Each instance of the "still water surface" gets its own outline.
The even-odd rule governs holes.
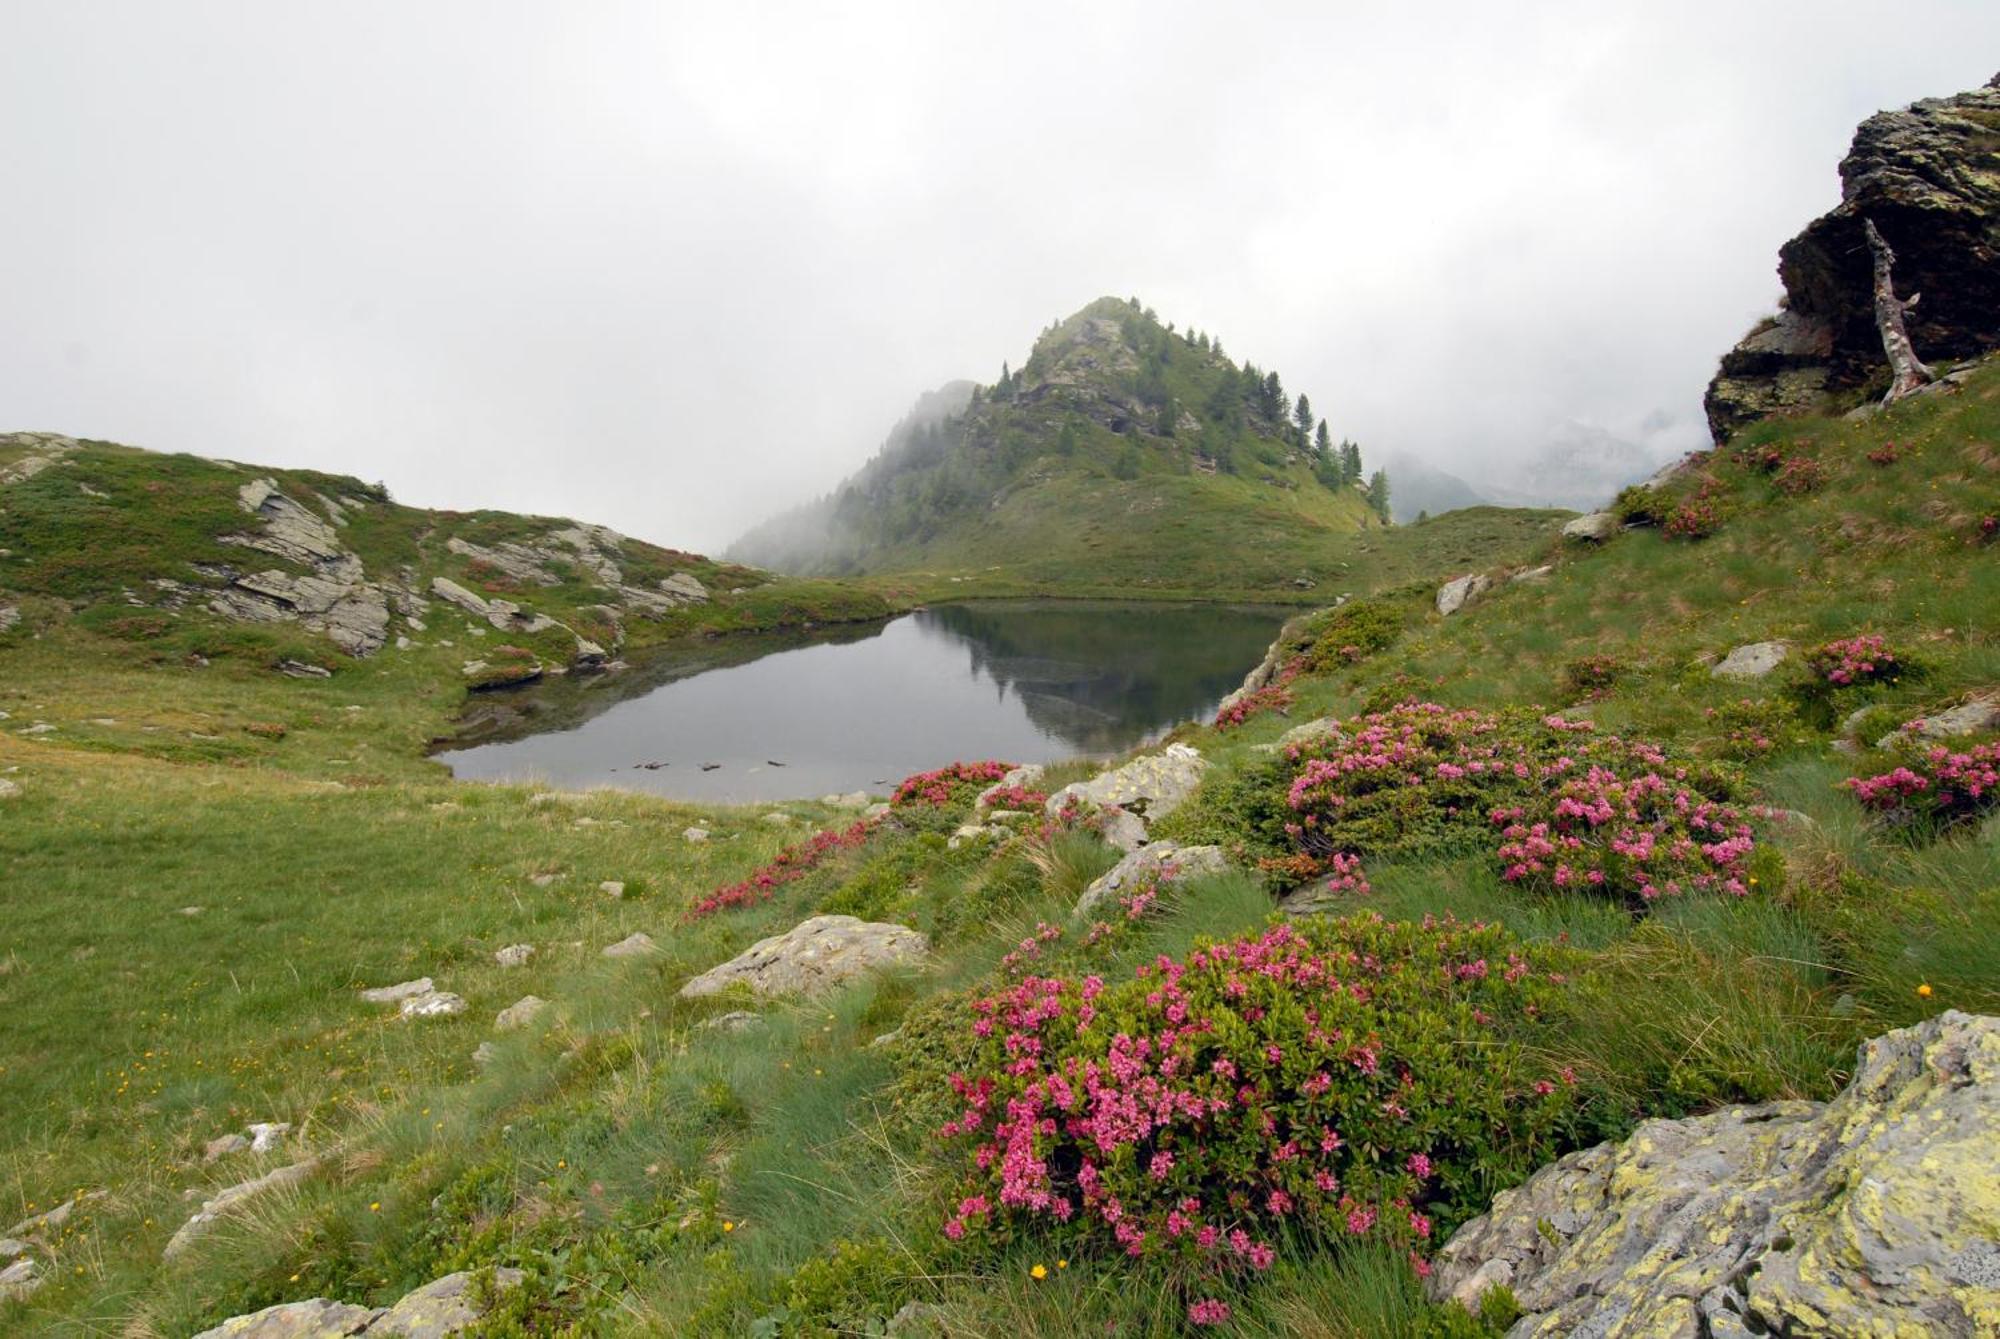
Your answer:
[[[806,639],[725,639],[694,652],[671,653],[618,674],[558,681],[510,693],[506,705],[528,710],[528,719],[495,730],[484,743],[440,755],[460,778],[545,780],[561,786],[616,784],[698,801],[749,802],[861,790],[880,793],[908,774],[962,758],[1032,762],[1120,752],[1212,710],[1260,657],[1288,611],[1264,607],[1061,601],[1008,601],[934,607],[861,629],[830,630]]]

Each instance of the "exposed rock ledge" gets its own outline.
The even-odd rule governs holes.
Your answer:
[[[1442,1250],[1431,1290],[1471,1304],[1497,1284],[1510,1287],[1524,1312],[1508,1338],[1569,1336],[1573,1339],[1736,1339],[1749,1336],[1970,1336],[2000,1334],[2000,1019],[1951,1012],[1865,1043],[1853,1082],[1830,1103],[1786,1102],[1732,1108],[1695,1119],[1647,1121],[1627,1140],[1564,1157],[1496,1200],[1492,1211],[1462,1228]]]

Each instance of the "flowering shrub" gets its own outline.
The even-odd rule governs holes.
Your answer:
[[[1711,498],[1698,495],[1681,502],[1666,518],[1663,529],[1666,535],[1677,538],[1698,539],[1712,535],[1721,525],[1721,510]]]
[[[1625,672],[1626,666],[1617,658],[1607,654],[1587,656],[1571,661],[1562,668],[1560,687],[1570,700],[1594,699],[1603,696]]]
[[[1182,1265],[1190,1290],[1227,1275],[1271,1268],[1284,1227],[1294,1223],[1416,1247],[1484,1208],[1494,1182],[1516,1181],[1554,1151],[1557,1129],[1576,1104],[1572,1075],[1550,1068],[1535,1041],[1563,984],[1560,959],[1527,953],[1501,929],[1442,920],[1391,924],[1373,916],[1275,926],[1260,935],[1200,944],[1182,960],[1161,957],[1128,980],[1031,976],[973,1003],[965,1065],[948,1076],[956,1113],[939,1132],[961,1159],[962,1192],[942,1229],[949,1239],[1005,1238],[1028,1230],[1113,1244],[1135,1259],[1160,1258]]]
[[[1596,735],[1588,721],[1445,708],[1433,703],[1413,703],[1350,721],[1342,734],[1307,741],[1291,751],[1297,767],[1286,792],[1285,834],[1294,848],[1330,871],[1335,856],[1406,851],[1447,842],[1454,836],[1490,842],[1508,881],[1589,891],[1637,906],[1663,895],[1697,889],[1743,894],[1753,839],[1745,817],[1726,802],[1733,789],[1727,776],[1705,767],[1677,763],[1648,741]]]
[[[1898,656],[1880,635],[1865,634],[1851,638],[1831,641],[1811,652],[1807,658],[1807,667],[1815,677],[1831,685],[1839,687],[1895,678],[1902,669]]]
[[[1826,473],[1822,464],[1814,457],[1799,456],[1787,459],[1776,472],[1773,482],[1780,491],[1790,495],[1798,496],[1818,491],[1826,483]]]
[[[1223,706],[1216,714],[1213,724],[1216,729],[1225,731],[1240,725],[1254,716],[1270,710],[1281,710],[1290,706],[1295,698],[1289,688],[1277,682],[1239,697]]]
[[[1659,523],[1666,512],[1665,500],[1658,489],[1642,485],[1633,485],[1622,489],[1613,501],[1611,509],[1623,525],[1650,525]]]
[[[1928,750],[1920,761],[1869,778],[1851,778],[1843,783],[1863,806],[1883,811],[1907,813],[1946,824],[1980,816],[2000,804],[2000,740],[1958,751],[1939,745]]]
[[[1977,542],[1984,544],[1991,544],[2000,534],[2000,516],[1988,514],[1982,517],[1977,527],[1976,536]]]
[[[1782,697],[1762,700],[1744,699],[1705,709],[1704,716],[1711,731],[1694,747],[1705,756],[1748,762],[1782,748],[1802,743],[1805,736],[1799,726],[1795,709],[1790,701]]]
[[[889,802],[892,809],[927,808],[940,809],[961,807],[970,803],[979,791],[1000,780],[1013,769],[1013,764],[996,761],[956,762],[941,768],[912,775],[898,785]]]
[[[865,818],[856,821],[844,829],[825,829],[784,849],[771,861],[740,882],[717,889],[690,908],[686,919],[698,919],[722,910],[769,900],[779,888],[808,874],[833,852],[859,846],[876,827],[880,820]]]
[[[1048,799],[1047,793],[1025,786],[994,787],[979,792],[986,797],[986,808],[993,810],[1014,810],[1039,811]]]
[[[1404,614],[1397,606],[1383,601],[1364,599],[1347,602],[1327,615],[1307,656],[1312,668],[1323,669],[1355,664],[1392,645],[1400,636],[1404,627]]]
[[[1873,464],[1884,467],[1895,463],[1902,455],[1904,447],[1895,441],[1891,440],[1868,452],[1866,458]]]

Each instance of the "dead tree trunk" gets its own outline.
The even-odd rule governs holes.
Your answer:
[[[1883,401],[1885,406],[1909,395],[1936,379],[1936,373],[1918,358],[1906,329],[1905,313],[1918,304],[1920,293],[1906,300],[1896,297],[1892,276],[1894,254],[1871,220],[1864,219],[1864,233],[1873,258],[1874,314],[1885,352],[1892,371],[1892,384]]]

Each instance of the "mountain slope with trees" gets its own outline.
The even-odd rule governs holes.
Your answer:
[[[897,426],[878,453],[830,495],[759,526],[728,549],[736,560],[812,575],[932,573],[1045,587],[1240,593],[1314,585],[1348,560],[1355,535],[1389,525],[1389,481],[1380,469],[1370,474],[1355,442],[1339,441],[1305,394],[1292,394],[1277,371],[1237,362],[1208,334],[1173,329],[1135,299],[1102,298],[1044,331],[1020,369],[1004,368],[993,385],[934,392]]]

